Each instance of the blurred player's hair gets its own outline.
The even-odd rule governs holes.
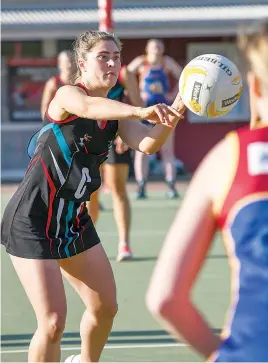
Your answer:
[[[238,46],[245,56],[248,61],[250,69],[253,71],[263,84],[268,85],[268,19],[263,19],[265,20],[255,22],[250,26],[242,30],[238,36]]]

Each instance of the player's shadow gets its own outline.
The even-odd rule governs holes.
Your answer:
[[[208,259],[227,259],[227,255],[223,254],[212,254],[210,255],[209,255],[205,258]]]
[[[111,332],[108,340],[107,345],[132,344],[162,344],[175,343],[179,342],[169,335],[166,331],[162,330],[150,330],[146,331],[140,330],[142,331],[115,331]],[[28,347],[33,334],[10,334],[6,335],[1,335],[1,348],[10,347]],[[65,332],[63,336],[61,344],[62,346],[67,345],[81,345],[80,332]],[[214,329],[214,332],[218,334],[222,330],[218,329]]]
[[[156,261],[157,259],[157,257],[155,256],[144,256],[142,257],[133,257],[131,260],[121,261],[120,264],[125,264],[130,263],[141,262],[152,261]],[[110,259],[108,260],[112,261],[116,261],[116,257],[114,256],[112,256],[108,258]]]

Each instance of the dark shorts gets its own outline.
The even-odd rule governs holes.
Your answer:
[[[122,154],[118,154],[115,149],[115,145],[113,145],[109,152],[108,157],[108,158],[106,161],[106,163],[111,164],[130,164],[132,159],[131,156],[131,150],[129,149],[125,152]]]

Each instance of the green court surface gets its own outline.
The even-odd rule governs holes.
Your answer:
[[[145,307],[145,295],[151,273],[165,236],[175,214],[181,202],[165,199],[165,190],[152,185],[149,191],[149,199],[144,201],[136,201],[131,187],[130,195],[133,211],[132,234],[132,245],[135,255],[135,259],[129,262],[117,263],[115,259],[117,251],[117,232],[112,212],[112,203],[110,194],[102,194],[101,199],[106,211],[101,212],[97,228],[112,265],[117,285],[119,310],[112,331],[101,358],[101,362],[173,362],[202,361],[202,357],[198,356],[184,344],[174,341],[152,317]],[[5,250],[1,249],[1,265],[2,269],[1,288],[1,362],[27,362],[27,350],[30,339],[36,328],[36,321],[29,302],[20,284]],[[217,332],[221,329],[229,300],[229,273],[227,261],[220,238],[216,237],[212,248],[194,291],[194,301]],[[68,303],[68,312],[66,329],[62,342],[62,362],[70,354],[79,354],[80,345],[79,326],[84,307],[73,289],[66,282],[66,291]],[[2,190],[2,212],[11,195],[11,190]],[[160,285],[166,281],[159,281]]]

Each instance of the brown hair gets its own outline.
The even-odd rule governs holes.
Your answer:
[[[238,37],[238,46],[245,56],[249,63],[249,65],[252,70],[260,80],[267,84],[268,84],[268,19],[266,19],[261,21],[255,22],[247,28],[241,31]]]
[[[86,60],[86,56],[89,51],[96,46],[99,42],[109,40],[113,41],[117,46],[120,52],[122,49],[122,45],[119,39],[114,34],[105,32],[97,31],[86,31],[78,36],[74,42],[72,46],[73,50],[73,60],[77,67],[77,71],[73,78],[74,83],[81,75],[81,72],[78,65],[78,59],[82,59]]]

